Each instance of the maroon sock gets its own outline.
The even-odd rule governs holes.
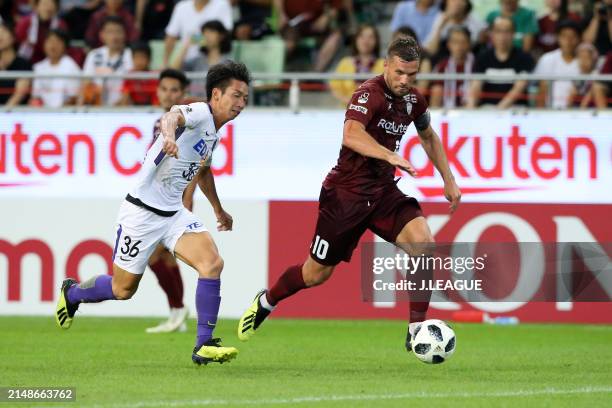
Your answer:
[[[282,300],[307,287],[303,279],[302,272],[303,264],[299,264],[290,267],[286,270],[272,287],[268,291],[266,296],[269,303],[273,306]]]
[[[152,270],[155,274],[161,287],[167,295],[168,301],[171,308],[183,308],[183,284],[179,268],[177,264],[171,265],[167,264],[165,260],[161,259],[149,265]]]
[[[426,315],[429,307],[432,291],[425,289],[423,290],[419,290],[411,294],[412,298],[409,305],[410,315],[410,323],[426,321]],[[417,287],[421,288],[424,280],[426,282],[433,279],[433,269],[425,267],[418,270],[415,276]],[[424,265],[430,265],[434,262],[430,264],[428,260]],[[423,259],[429,259],[428,257]]]
[[[410,323],[419,322],[426,320],[426,314],[429,306],[429,302],[417,302],[411,301],[409,306],[410,312]]]

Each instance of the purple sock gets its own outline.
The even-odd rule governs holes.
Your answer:
[[[111,299],[116,299],[112,291],[112,276],[108,275],[99,275],[79,284],[73,286],[68,289],[67,296],[69,302],[75,304],[83,302],[84,303],[95,303]]]
[[[198,317],[196,349],[212,338],[212,334],[216,324],[221,300],[220,293],[220,279],[215,279],[199,278],[196,291],[196,306]]]

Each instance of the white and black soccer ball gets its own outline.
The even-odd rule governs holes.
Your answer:
[[[456,337],[454,332],[450,326],[442,320],[432,319],[423,322],[417,327],[412,339],[412,349],[416,357],[423,362],[431,364],[438,364],[443,362],[452,356],[456,348]]]

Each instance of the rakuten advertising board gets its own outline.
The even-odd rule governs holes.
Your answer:
[[[414,126],[410,126],[397,150],[416,166],[420,175],[416,180],[401,174],[400,189],[420,199],[438,242],[499,239],[495,231],[510,240],[612,242],[612,133],[612,111],[595,115],[579,112],[534,112],[524,115],[490,111],[432,113],[432,126],[440,136],[463,195],[463,206],[450,218],[444,201],[441,181],[419,145]],[[0,314],[51,314],[59,285],[66,275],[82,278],[109,270],[109,250],[113,244],[114,222],[119,203],[131,187],[151,140],[153,126],[160,113],[1,113],[0,124]],[[316,203],[323,178],[334,164],[341,145],[343,111],[306,111],[296,115],[287,111],[248,110],[221,130],[222,140],[214,154],[213,168],[220,197],[235,211],[236,228],[232,233],[215,235],[225,262],[222,315],[236,317],[260,287],[273,282],[285,267],[305,260],[316,220]],[[330,283],[288,301],[278,311],[278,315],[308,317],[382,317],[405,318],[407,304],[375,304],[361,302],[358,251],[352,264],[341,266]],[[506,311],[527,320],[612,322],[610,304],[530,303]],[[96,314],[163,315],[167,306],[152,274],[148,272],[135,299],[123,305],[94,305],[87,309]],[[479,309],[496,312],[484,304],[448,303],[436,305],[432,314],[448,318],[450,311]],[[206,200],[199,199],[195,208],[209,228],[215,225]],[[194,272],[183,267],[187,303],[192,304]],[[378,126],[395,127],[400,125],[386,122]],[[368,233],[362,240],[375,240]]]

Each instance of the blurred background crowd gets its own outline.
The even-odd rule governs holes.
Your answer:
[[[210,66],[229,58],[245,62],[253,72],[264,73],[296,72],[377,74],[383,71],[385,46],[394,38],[411,35],[420,43],[423,55],[420,72],[449,74],[448,80],[419,80],[418,87],[434,107],[452,108],[486,106],[501,108],[524,106],[560,109],[567,108],[607,108],[612,103],[611,84],[600,79],[599,74],[612,74],[612,0],[416,0],[398,1],[336,0],[0,0],[0,71],[32,71],[36,74],[64,74],[73,78],[0,78],[0,106],[27,105],[54,108],[70,105],[120,106],[157,105],[157,79],[78,79],[81,73],[89,75],[159,71],[168,68],[204,74]],[[324,96],[330,106],[346,105],[359,80],[302,81],[301,89]],[[257,104],[274,105],[286,98],[287,84],[280,81],[259,82]],[[496,79],[496,75],[512,75],[531,72],[545,76],[588,74],[593,80],[532,81]],[[201,100],[205,94],[203,80],[193,80],[188,90],[192,100]],[[487,79],[466,81],[453,79],[455,73],[483,73]]]

